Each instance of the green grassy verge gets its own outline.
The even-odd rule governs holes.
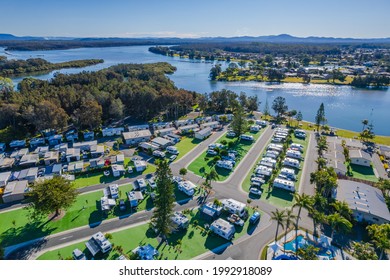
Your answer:
[[[293,193],[288,191],[276,188],[270,188],[268,182],[261,187],[262,193],[259,199],[269,203],[276,206],[283,207],[291,207],[294,202],[293,197]],[[256,162],[252,167],[250,171],[245,178],[242,184],[242,189],[248,193],[251,185],[250,179],[257,162],[259,162],[265,153],[267,145],[272,142],[268,142],[264,149],[264,153],[260,154]],[[309,138],[304,139],[306,140],[299,139],[292,135],[292,142],[304,145],[304,151],[303,156],[305,157],[308,144]],[[301,161],[301,167],[297,174],[297,180],[295,183],[297,190],[300,183],[303,167],[304,161]],[[258,196],[253,196],[253,198],[258,198]]]
[[[185,155],[193,149],[197,145],[203,141],[201,140],[189,137],[184,137],[186,136],[182,137],[181,141],[176,144],[175,147],[178,149],[179,153],[178,158],[177,156],[176,161],[183,157]]]
[[[240,161],[250,149],[260,136],[264,128],[260,132],[254,133],[246,133],[254,136],[254,141],[251,142],[247,141],[240,141],[236,138],[230,138],[226,136],[226,133],[220,138],[216,141],[219,143],[224,140],[228,141],[234,141],[235,143],[232,148],[238,152],[238,156],[236,156],[236,167]],[[214,167],[213,156],[207,156],[207,150],[206,150],[188,166],[188,170],[189,170],[200,176],[204,176],[204,174],[210,171]],[[215,167],[215,169],[219,176],[219,179],[216,181],[223,181],[227,179],[234,170],[230,171],[226,169]]]
[[[149,228],[148,224],[146,224],[113,233],[111,242],[116,246],[122,246],[124,254],[128,254],[139,245],[150,244],[159,250],[159,259],[177,260],[188,260],[208,251],[230,242],[220,237],[213,234],[209,234],[205,228],[206,224],[212,223],[201,218],[198,210],[192,210],[187,216],[190,220],[190,225],[187,230],[180,231],[171,235],[168,240],[168,245],[164,244],[160,244],[154,231]],[[73,250],[77,248],[83,251],[90,260],[91,257],[87,249],[86,250],[85,241],[45,253],[38,258],[40,260],[55,260],[63,258],[69,258]],[[236,232],[234,240],[246,234],[252,234],[255,228],[246,221],[243,227],[236,226]],[[115,259],[121,254],[116,250],[112,250],[109,254],[97,256],[96,259]],[[253,214],[253,210],[249,209],[249,214]]]

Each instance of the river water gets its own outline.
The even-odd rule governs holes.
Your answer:
[[[301,110],[304,120],[314,121],[315,115],[321,103],[325,104],[326,117],[330,126],[359,131],[363,128],[360,120],[367,119],[373,122],[375,133],[381,135],[390,135],[390,126],[388,122],[390,110],[390,89],[382,90],[371,90],[357,89],[347,86],[320,85],[312,84],[306,85],[295,83],[272,84],[257,82],[217,82],[209,81],[208,76],[213,63],[195,61],[173,57],[168,57],[148,52],[148,46],[132,46],[130,47],[90,48],[85,48],[66,50],[40,51],[20,51],[4,52],[4,49],[0,49],[0,55],[4,55],[11,59],[26,59],[34,57],[39,57],[52,62],[62,62],[71,60],[100,58],[104,59],[104,63],[83,68],[58,70],[49,73],[32,76],[41,79],[51,79],[55,72],[68,73],[77,73],[81,71],[95,71],[120,63],[140,63],[169,62],[178,69],[174,74],[169,76],[175,83],[177,87],[204,93],[224,89],[229,89],[238,93],[242,91],[250,95],[257,95],[261,102],[260,109],[262,110],[267,99],[270,107],[274,98],[278,96],[284,96],[290,109]],[[14,83],[18,83],[23,77],[13,79]]]

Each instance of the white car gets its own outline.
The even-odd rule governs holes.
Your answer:
[[[260,189],[253,187],[251,188],[250,189],[250,193],[255,195],[259,195],[259,197],[262,193],[262,191]]]
[[[227,134],[227,137],[235,137],[236,136],[235,132],[231,131],[230,130]]]
[[[209,155],[215,156],[219,154],[215,151],[211,149],[210,148],[207,152],[208,156]]]

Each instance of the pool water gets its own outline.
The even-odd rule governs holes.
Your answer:
[[[320,251],[318,252],[318,256],[326,257],[330,259],[334,259],[334,252],[329,248],[325,248],[321,246],[320,246],[311,240],[307,240],[304,236],[300,235],[297,236],[297,237],[292,240],[288,242],[284,243],[284,248],[287,252],[288,251],[296,252],[296,239],[298,242],[298,248],[300,248],[304,247],[308,245],[313,245],[318,248],[320,248]]]

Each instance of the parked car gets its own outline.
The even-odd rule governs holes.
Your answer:
[[[169,157],[169,161],[172,162],[177,158],[177,155],[173,155]]]
[[[215,156],[219,154],[216,152],[216,151],[209,149],[207,152],[208,155]]]
[[[72,253],[72,256],[74,260],[86,260],[86,257],[84,253],[80,250],[79,249],[75,249]]]
[[[249,223],[253,224],[257,223],[260,219],[260,213],[258,212],[254,212],[250,218],[249,221]]]
[[[250,193],[255,195],[259,195],[259,197],[262,193],[262,191],[260,189],[253,187],[250,188]]]
[[[119,207],[120,211],[125,211],[126,209],[125,201],[122,199],[120,200],[119,201]]]

